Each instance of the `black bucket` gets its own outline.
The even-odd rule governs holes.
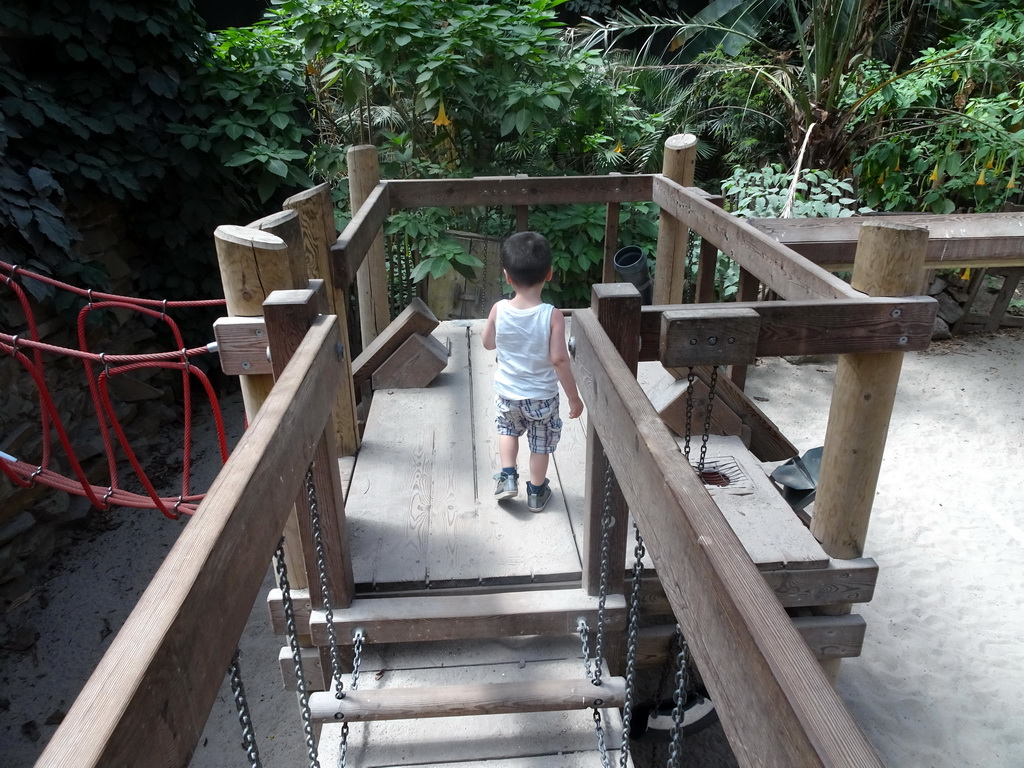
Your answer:
[[[621,279],[634,285],[640,292],[643,304],[648,305],[652,302],[652,283],[647,258],[638,246],[627,246],[618,250],[613,256],[613,265],[616,272]]]

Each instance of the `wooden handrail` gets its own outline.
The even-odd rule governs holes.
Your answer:
[[[662,176],[654,177],[652,196],[653,201],[718,248],[783,298],[795,300],[822,298],[856,298],[861,295],[840,279],[826,272],[792,250],[759,231],[743,220],[731,215],[708,200],[703,192],[683,187]]]
[[[518,176],[500,177],[482,177],[459,179],[391,180],[387,181],[392,209],[441,206],[447,207],[476,206],[563,205],[567,204],[650,201],[654,174],[561,177]]]
[[[336,285],[347,288],[355,280],[358,270],[386,220],[391,205],[388,187],[389,182],[381,182],[376,185],[362,205],[331,247],[332,270]]]
[[[880,223],[926,227],[929,232],[924,269],[948,269],[980,266],[995,267],[1024,266],[1024,213],[975,213],[954,215],[913,214],[820,219],[750,219],[750,225],[804,256],[815,264],[833,270],[852,270],[860,230],[863,225]]]
[[[335,316],[318,317],[210,489],[193,519],[189,522],[37,762],[36,766],[186,766],[197,744],[280,537],[288,513],[327,422],[342,367],[337,350],[340,339]]]
[[[734,753],[741,765],[869,767],[882,765],[741,544],[692,469],[592,311],[582,309],[573,314],[574,371],[591,420],[595,425],[618,481],[642,532],[667,596],[715,702]]]

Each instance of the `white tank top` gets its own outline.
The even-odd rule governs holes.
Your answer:
[[[517,309],[510,306],[508,299],[497,303],[495,326],[496,333],[497,367],[494,380],[496,394],[511,400],[545,399],[558,395],[558,379],[550,359],[550,337],[552,305],[544,303],[528,309]]]

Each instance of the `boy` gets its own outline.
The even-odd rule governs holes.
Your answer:
[[[559,382],[568,397],[570,418],[579,418],[584,408],[570,366],[564,335],[564,316],[551,305],[541,302],[543,284],[552,278],[550,246],[546,238],[536,232],[522,232],[511,236],[502,244],[501,257],[505,278],[514,290],[514,297],[496,303],[489,313],[482,336],[483,348],[498,351],[495,384],[499,454],[503,471],[496,475],[495,500],[509,499],[518,495],[518,475],[516,467],[520,435],[527,433],[530,452],[527,506],[531,512],[542,512],[552,495],[546,475],[550,456],[555,450],[560,437],[562,422],[559,416]]]

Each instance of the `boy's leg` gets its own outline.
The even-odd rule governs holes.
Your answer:
[[[530,474],[530,483],[535,486],[539,486],[543,485],[547,477],[547,470],[549,465],[550,453],[532,453],[531,451],[529,464]]]
[[[501,434],[498,439],[499,455],[502,468],[515,467],[519,450],[519,438],[515,436]]]
[[[502,466],[502,470],[493,477],[497,482],[494,494],[494,498],[498,500],[510,499],[518,496],[518,474],[515,470],[519,442],[518,437],[507,435],[499,435],[499,455]]]

